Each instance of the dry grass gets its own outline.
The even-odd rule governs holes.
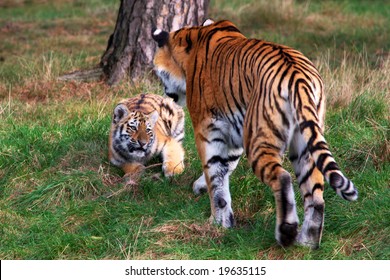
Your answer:
[[[315,63],[318,67],[321,74],[324,80],[326,88],[325,89],[327,97],[327,104],[331,107],[345,107],[358,97],[370,91],[372,98],[384,97],[387,106],[390,111],[390,56],[385,57],[381,57],[377,64],[377,67],[373,68],[369,66],[367,55],[365,52],[357,56],[353,56],[345,51],[343,59],[337,67],[331,67],[332,63],[330,62],[331,56],[329,52],[325,55],[319,57]]]

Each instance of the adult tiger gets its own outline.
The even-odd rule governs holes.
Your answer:
[[[163,172],[166,177],[181,173],[184,169],[184,150],[182,146],[182,141],[184,137],[184,112],[172,99],[153,94],[142,94],[135,97],[122,100],[114,109],[111,128],[109,138],[109,158],[111,163],[122,168],[126,175],[139,175],[143,169],[143,165],[155,155],[161,154],[163,159]]]
[[[193,188],[196,193],[207,188],[210,198],[212,214],[210,218],[226,227],[234,226],[234,221],[229,188],[229,176],[236,167],[244,148],[255,175],[272,188],[276,203],[276,238],[282,246],[288,246],[296,240],[300,243],[315,248],[319,246],[322,233],[324,214],[324,202],[323,197],[324,177],[340,196],[347,200],[357,200],[357,191],[352,182],[343,175],[329,150],[323,135],[325,104],[322,79],[313,64],[303,54],[291,48],[262,40],[248,39],[229,21],[214,22],[208,19],[201,27],[184,28],[170,33],[156,29],[152,30],[152,36],[158,45],[154,60],[155,70],[165,85],[165,93],[180,103],[186,103],[191,117],[195,135],[197,149],[203,164],[203,175],[194,183]],[[289,153],[304,201],[305,212],[303,225],[298,235],[298,219],[291,176],[282,166],[282,157],[289,146]]]

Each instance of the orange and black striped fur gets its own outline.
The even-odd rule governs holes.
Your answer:
[[[182,146],[182,141],[184,137],[184,113],[181,107],[174,103],[173,99],[151,94],[142,94],[135,97],[122,100],[114,109],[112,123],[109,138],[109,159],[111,163],[122,168],[126,175],[137,174],[143,169],[145,163],[154,156],[161,154],[163,159],[163,171],[165,176],[170,176],[181,173],[184,169],[184,150]]]
[[[352,182],[343,175],[330,152],[323,134],[325,107],[325,99],[322,79],[313,64],[299,52],[291,48],[266,41],[246,38],[230,21],[215,22],[208,20],[200,27],[185,28],[170,33],[156,29],[152,30],[154,40],[159,44],[154,60],[155,71],[164,83],[166,94],[187,105],[194,129],[197,149],[203,164],[203,174],[193,185],[194,191],[198,193],[207,188],[210,198],[212,214],[211,218],[225,227],[234,226],[234,220],[229,189],[229,176],[236,167],[244,149],[255,175],[272,188],[276,203],[276,238],[282,246],[288,246],[295,241],[313,248],[319,247],[322,232],[324,215],[324,177],[340,196],[348,200],[357,200],[357,191]],[[298,235],[298,220],[291,176],[282,166],[282,157],[287,149],[297,177],[304,202],[305,213],[302,227]]]

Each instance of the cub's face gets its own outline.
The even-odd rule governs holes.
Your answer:
[[[123,158],[129,161],[143,161],[150,154],[150,150],[154,142],[155,138],[154,127],[158,117],[158,113],[155,111],[149,115],[143,113],[138,111],[129,111],[122,103],[115,108],[112,126],[112,141],[113,149]]]

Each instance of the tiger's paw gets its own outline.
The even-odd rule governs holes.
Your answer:
[[[207,184],[204,175],[202,174],[193,184],[193,190],[196,195],[199,195],[207,192]]]
[[[163,165],[162,169],[165,177],[169,177],[180,174],[184,171],[184,163],[182,162],[176,163],[178,162],[164,162]]]
[[[220,225],[225,228],[231,228],[235,226],[235,221],[233,211],[230,211],[225,214],[220,216],[221,217],[216,217],[213,215],[210,216],[209,221],[212,224]]]
[[[298,233],[298,223],[289,223],[285,222],[277,226],[275,235],[276,239],[281,246],[286,247],[292,245],[294,242]]]
[[[312,228],[306,233],[302,231],[299,233],[296,239],[296,241],[299,245],[303,246],[308,247],[314,250],[319,248],[320,241],[321,237],[320,229],[316,229]]]
[[[234,227],[235,223],[234,215],[231,206],[227,205],[226,201],[224,199],[220,199],[215,208],[214,215],[211,215],[210,220],[212,222],[222,226],[222,227],[226,228],[230,228]]]

